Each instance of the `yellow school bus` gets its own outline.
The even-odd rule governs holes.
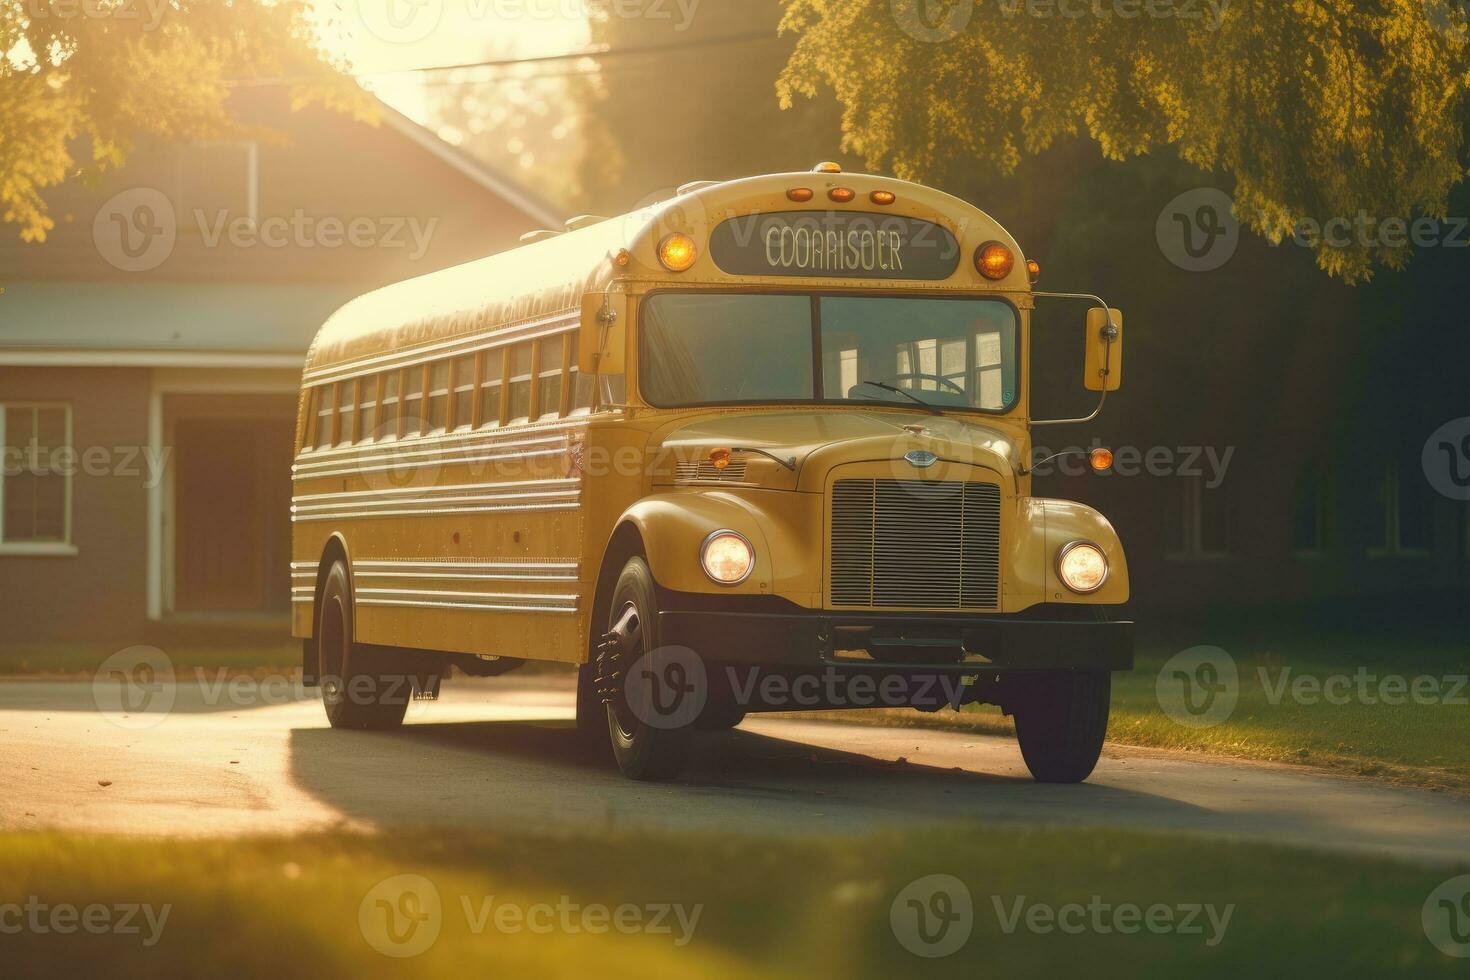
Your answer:
[[[293,634],[302,639],[306,683],[319,686],[332,726],[382,729],[400,725],[411,697],[433,698],[451,667],[485,677],[537,659],[577,665],[577,730],[632,778],[668,778],[680,772],[690,740],[758,711],[899,705],[934,711],[984,701],[1014,715],[1022,754],[1038,780],[1082,781],[1097,762],[1108,715],[1111,671],[1132,668],[1132,627],[1115,613],[1130,594],[1124,553],[1111,524],[1087,505],[1031,496],[1031,429],[1064,421],[1031,418],[1030,328],[1037,301],[1077,302],[1085,386],[1103,400],[1122,380],[1122,315],[1094,295],[1037,292],[1038,266],[997,222],[968,203],[922,185],[820,165],[812,171],[686,185],[671,199],[621,218],[578,217],[507,252],[381,289],[348,303],[324,324],[308,353],[301,392],[293,493]]]

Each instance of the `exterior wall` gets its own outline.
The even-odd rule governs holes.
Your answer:
[[[73,448],[80,454],[95,446],[107,451],[107,474],[89,475],[82,467],[72,478],[72,540],[77,554],[69,556],[0,555],[0,594],[3,604],[3,631],[7,642],[105,641],[121,648],[141,641],[146,614],[147,461],[150,372],[145,369],[109,368],[0,368],[0,400],[66,401],[72,406]]]

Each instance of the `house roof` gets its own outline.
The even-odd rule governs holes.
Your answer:
[[[191,363],[209,361],[250,362],[259,366],[299,366],[318,326],[351,295],[341,288],[320,284],[254,284],[18,282],[7,286],[0,300],[0,363],[82,363],[74,357],[58,357],[65,352],[83,351],[104,355],[98,363]],[[211,356],[182,362],[177,356],[187,351]],[[272,355],[243,359],[234,355]]]

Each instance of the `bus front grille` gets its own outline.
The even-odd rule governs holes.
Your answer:
[[[845,479],[834,482],[831,503],[831,542],[830,587],[833,607],[903,607],[933,609],[998,609],[999,601],[1000,486],[975,482],[869,479]]]

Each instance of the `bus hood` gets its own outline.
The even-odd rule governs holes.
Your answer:
[[[1016,434],[984,421],[897,411],[818,410],[802,412],[745,411],[708,417],[671,429],[663,439],[661,456],[672,465],[659,467],[660,482],[739,483],[820,493],[827,472],[835,466],[858,462],[893,462],[897,478],[956,479],[955,466],[981,466],[1010,478],[1018,467],[1020,448]],[[731,466],[719,472],[704,462],[715,449],[732,449]]]

